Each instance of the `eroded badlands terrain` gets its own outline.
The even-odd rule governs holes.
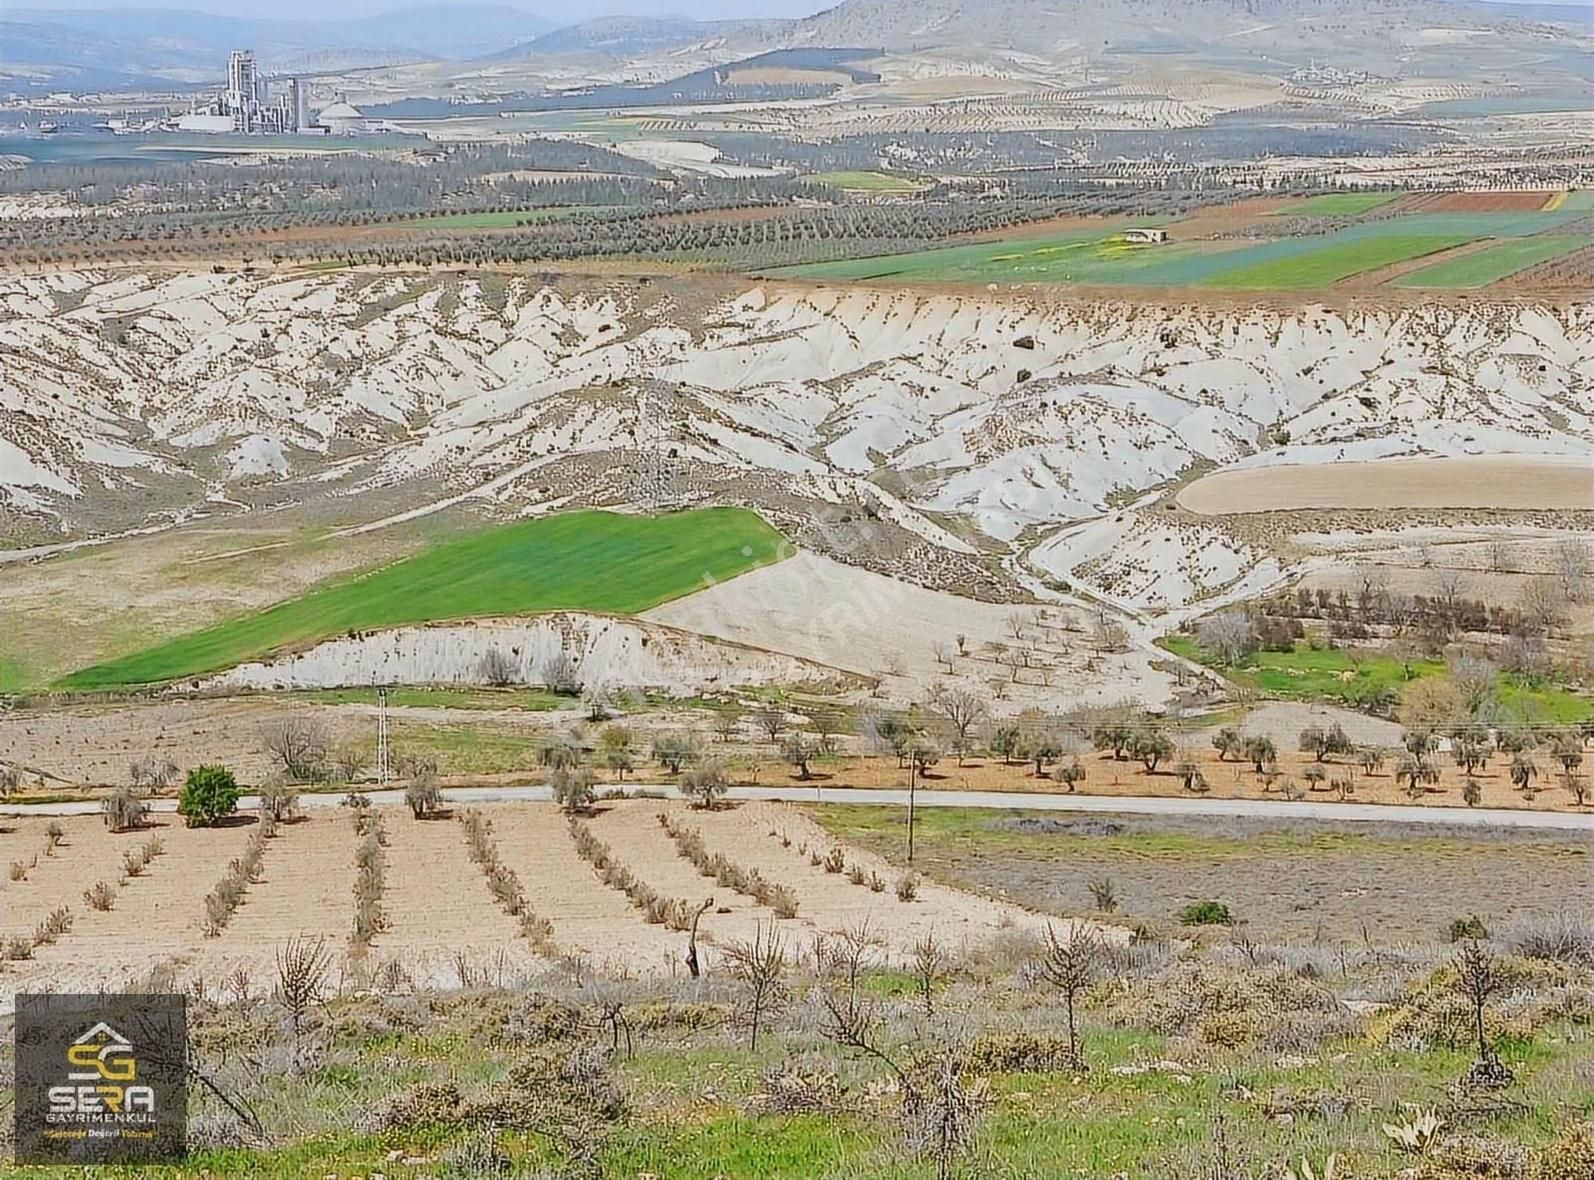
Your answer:
[[[673,280],[549,285],[530,277],[75,273],[0,282],[0,511],[14,551],[205,518],[216,523],[287,509],[357,531],[464,507],[493,519],[584,503],[733,502],[756,506],[805,548],[903,580],[991,600],[1087,598],[1157,627],[1268,589],[1306,568],[1344,559],[1359,535],[1415,526],[1518,537],[1590,527],[1594,308],[1497,303],[1297,310],[1061,301],[1018,292],[959,294]],[[1420,469],[1424,495],[1414,503],[1269,511],[1269,482],[1256,476],[1183,503],[1176,493],[1209,472],[1334,464],[1353,482],[1393,456],[1518,456],[1495,504],[1488,475],[1467,460]],[[1521,498],[1522,463],[1546,461],[1541,509]],[[706,628],[744,642],[745,628]]]

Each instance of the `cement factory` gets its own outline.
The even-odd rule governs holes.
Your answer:
[[[196,101],[187,113],[175,117],[175,129],[182,131],[243,134],[359,134],[370,129],[363,114],[342,100],[312,116],[309,103],[309,87],[301,78],[269,79],[260,73],[252,50],[233,50],[228,55],[226,86],[208,100]]]

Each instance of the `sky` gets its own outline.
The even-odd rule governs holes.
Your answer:
[[[801,17],[831,6],[840,0],[596,0],[573,5],[561,0],[478,0],[526,11],[558,24],[572,23],[601,15],[689,16],[700,19],[767,17]],[[392,10],[449,0],[270,0],[270,4],[252,0],[231,4],[215,0],[17,0],[16,7],[52,11],[113,8],[123,9],[152,8],[195,10],[236,17],[318,20],[361,17]]]
[[[701,19],[769,17],[802,17],[833,6],[841,0],[585,0],[574,6],[566,0],[457,0],[501,5],[527,11],[561,26],[602,15],[687,16]],[[199,10],[219,15],[273,19],[321,20],[360,17],[401,8],[452,2],[456,0],[268,0],[238,0],[237,4],[219,0],[18,0],[10,6],[49,11],[118,8],[123,9],[154,8]],[[1547,0],[1552,3],[1576,3],[1580,0]],[[6,5],[0,4],[0,16]]]

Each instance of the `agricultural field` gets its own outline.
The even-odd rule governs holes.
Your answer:
[[[186,1175],[274,1179],[378,1173],[403,1180],[591,1166],[593,1174],[919,1180],[939,1176],[1092,1174],[1181,1180],[1230,1159],[1350,1167],[1356,1177],[1392,1180],[1411,1159],[1384,1130],[1435,1112],[1425,1168],[1505,1154],[1544,1176],[1580,1178],[1594,1156],[1588,1027],[1574,1000],[1590,983],[1586,922],[1565,907],[1587,889],[1575,850],[1520,836],[1246,826],[1217,836],[1172,823],[1033,820],[999,811],[920,812],[914,868],[906,867],[900,809],[747,805],[703,811],[670,801],[608,802],[572,823],[546,805],[499,804],[420,821],[398,808],[326,809],[264,829],[253,815],[221,827],[106,832],[98,820],[14,821],[0,836],[0,854],[32,866],[8,885],[6,990],[36,984],[158,987],[187,993],[194,1069]],[[1509,980],[1510,992],[1485,992],[1480,1013],[1457,980],[1463,953]],[[257,869],[226,912],[206,903],[231,856]],[[678,901],[695,911],[707,897],[690,975]],[[124,851],[139,869],[81,898]],[[105,1180],[178,1176],[177,1169],[104,1167]],[[923,1120],[951,1105],[960,1113],[927,1139]],[[7,1175],[41,1178],[55,1171],[11,1166]],[[1485,1086],[1478,1060],[1505,1065]],[[128,925],[143,933],[129,958]]]
[[[544,209],[477,212],[469,213],[440,214],[404,220],[395,224],[405,229],[461,230],[511,228],[528,223],[554,221],[569,216],[578,211],[573,208],[550,208]],[[601,207],[587,207],[585,211],[591,211]]]
[[[1414,197],[1391,193],[1339,193],[1277,203],[1256,211],[1246,224],[1254,232],[1242,238],[1227,221],[1199,214],[1186,219],[1110,221],[1094,228],[951,245],[909,253],[776,268],[769,275],[823,281],[1008,282],[1165,287],[1195,286],[1220,290],[1307,290],[1356,280],[1387,268],[1415,272],[1391,274],[1387,282],[1398,287],[1484,287],[1594,242],[1594,235],[1566,231],[1583,217],[1579,193],[1444,194]],[[1124,244],[1119,235],[1131,225],[1158,225],[1169,231],[1170,241],[1154,245]],[[1312,227],[1314,219],[1330,219],[1320,231],[1270,236],[1288,217],[1290,225]],[[1420,259],[1477,243],[1478,250],[1422,267]]]
[[[1589,239],[1546,234],[1510,240],[1452,259],[1421,268],[1396,279],[1394,285],[1403,287],[1476,289],[1509,277],[1538,263],[1588,247]]]
[[[809,178],[816,182],[846,191],[877,192],[903,192],[912,191],[919,187],[919,183],[909,177],[869,171],[837,171],[816,174]]]
[[[736,509],[705,509],[658,518],[580,511],[485,530],[458,540],[441,543],[390,566],[341,580],[266,610],[216,624],[201,631],[70,674],[63,686],[83,690],[157,683],[201,675],[286,647],[349,632],[440,620],[525,614],[564,609],[629,615],[781,557],[783,538],[754,514]]]
[[[1266,289],[1317,288],[1330,285],[1343,279],[1390,264],[1437,253],[1467,242],[1466,236],[1393,235],[1338,242],[1287,257],[1236,265],[1204,280],[1201,285],[1216,288],[1262,288]]]
[[[1412,683],[1445,673],[1443,662],[1420,659],[1404,660],[1372,653],[1333,648],[1320,648],[1301,643],[1292,652],[1262,651],[1250,656],[1236,666],[1224,668],[1225,673],[1270,697],[1284,699],[1334,701],[1357,707],[1379,700],[1398,701]],[[1516,680],[1508,677],[1498,690],[1503,714],[1508,721],[1537,725],[1574,725],[1594,715],[1594,699],[1553,683]],[[1166,649],[1191,660],[1208,661],[1208,657],[1189,636],[1173,635],[1160,641]]]
[[[1280,209],[1274,211],[1276,215],[1286,215],[1307,217],[1348,216],[1361,214],[1385,205],[1398,198],[1400,194],[1385,192],[1347,192],[1322,194],[1289,203]]]
[[[698,923],[704,965],[715,966],[723,947],[777,918],[794,954],[807,954],[812,941],[870,919],[879,923],[884,957],[900,964],[915,941],[932,929],[950,946],[971,951],[1038,924],[1025,910],[926,882],[906,901],[895,896],[905,873],[883,857],[845,846],[791,806],[755,803],[708,811],[661,799],[604,802],[570,819],[550,804],[496,803],[477,813],[443,804],[420,820],[403,808],[311,806],[273,825],[246,813],[207,827],[185,827],[170,812],[155,812],[127,831],[108,831],[98,817],[8,820],[0,829],[0,855],[13,864],[0,942],[25,938],[51,913],[65,906],[74,917],[60,937],[0,961],[9,994],[40,978],[71,979],[88,989],[129,987],[162,972],[182,988],[190,975],[222,979],[242,970],[263,985],[276,952],[294,937],[322,938],[335,947],[343,970],[376,979],[387,962],[400,963],[416,988],[458,986],[487,968],[523,973],[568,955],[622,975],[677,974],[687,945],[680,909],[651,912],[643,894],[694,909],[717,883],[682,851],[686,840],[704,862],[717,853],[768,878],[719,881],[719,904]],[[251,845],[262,868],[225,915],[206,905],[206,892]],[[381,830],[385,863],[380,886],[356,888],[356,849],[372,828]],[[523,900],[510,913],[495,903],[483,860],[500,859],[514,874]],[[388,916],[381,929],[344,947],[360,900],[376,903]],[[119,879],[114,875],[126,852],[154,848],[141,872]],[[110,905],[90,904],[82,895],[109,873]],[[145,932],[137,949],[116,943],[115,930]],[[462,890],[452,904],[438,895],[436,884],[446,880]],[[630,868],[631,878],[603,874],[605,863]],[[486,821],[486,836],[469,821],[474,814]],[[823,865],[821,857],[833,857],[846,871]]]

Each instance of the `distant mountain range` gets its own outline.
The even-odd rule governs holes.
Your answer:
[[[219,16],[177,9],[54,10],[20,7],[0,12],[0,89],[143,87],[216,81],[229,48],[253,47],[267,72],[337,71],[418,61],[522,61],[545,55],[586,56],[619,63],[696,48],[696,61],[730,61],[772,50],[871,45],[899,55],[946,50],[1053,59],[1145,54],[1269,72],[1324,59],[1341,68],[1448,76],[1504,71],[1537,61],[1546,51],[1584,84],[1594,28],[1594,6],[1449,0],[848,0],[808,18],[704,21],[682,18],[607,17],[564,26],[519,9],[493,4],[430,4],[362,18],[319,22]]]
[[[252,47],[265,70],[274,72],[346,69],[432,59],[473,59],[556,29],[556,23],[518,9],[494,4],[431,4],[360,18],[317,22],[221,16],[180,9],[63,10],[19,7],[0,9],[0,80],[34,77],[80,88],[214,80],[223,73],[227,49]]]

